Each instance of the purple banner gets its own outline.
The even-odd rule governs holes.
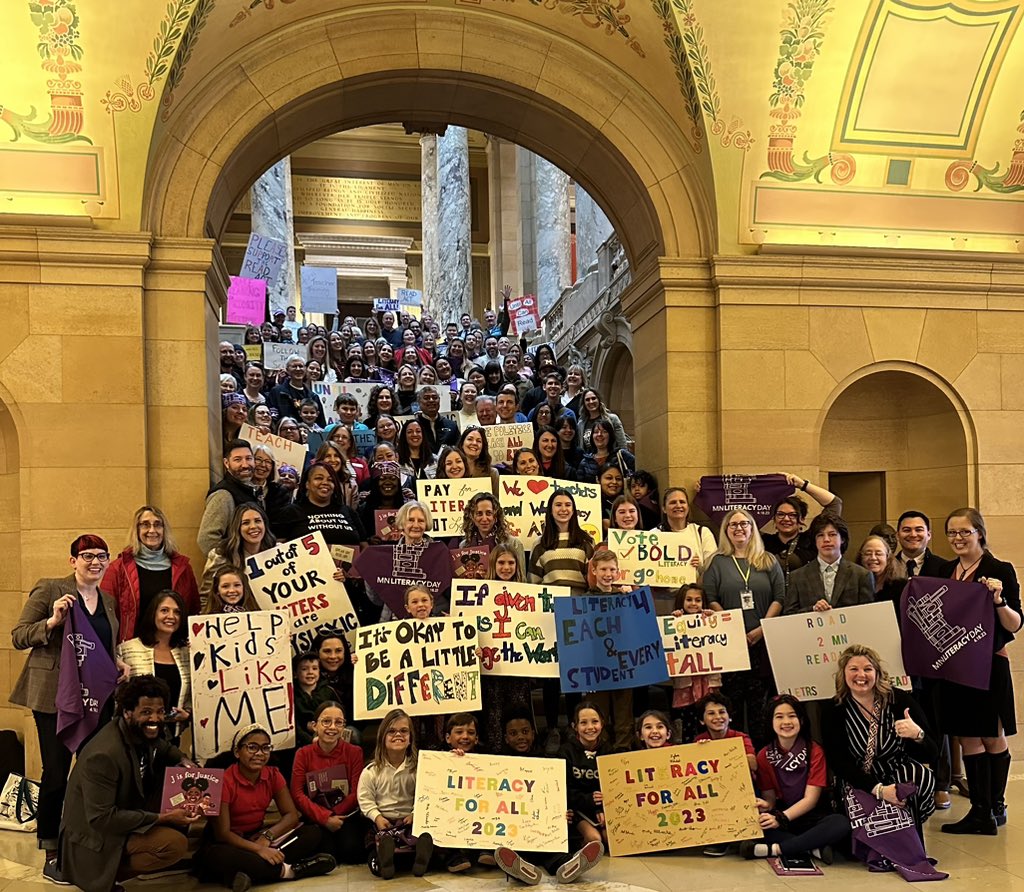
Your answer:
[[[729,512],[739,509],[747,510],[755,518],[759,527],[771,520],[774,506],[782,499],[794,493],[794,489],[783,474],[764,474],[760,475],[717,475],[700,477],[700,488],[693,501],[710,519],[719,524]]]
[[[57,692],[55,702],[57,710],[57,737],[74,753],[86,738],[97,728],[103,708],[116,687],[117,671],[114,661],[98,639],[79,597],[68,612],[63,626],[58,632],[65,637],[61,651]],[[97,609],[104,609],[101,601]]]
[[[993,656],[995,615],[989,590],[979,583],[916,576],[908,582],[902,594],[900,604],[902,647],[905,669],[909,674],[927,678],[941,678],[984,691],[989,687]]]
[[[436,605],[440,595],[446,598],[452,582],[452,564],[449,549],[440,542],[431,542],[421,545],[411,546],[403,543],[367,547],[355,559],[353,566],[366,583],[391,609],[397,619],[409,618],[404,603],[404,593],[409,586],[415,584],[424,585],[434,596]]]

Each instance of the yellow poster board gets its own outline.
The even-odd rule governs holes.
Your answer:
[[[610,855],[625,855],[761,838],[753,785],[742,739],[730,739],[603,756],[597,758],[605,809]]]

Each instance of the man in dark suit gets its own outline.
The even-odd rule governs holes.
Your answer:
[[[945,561],[932,553],[928,547],[932,537],[930,518],[921,511],[909,510],[901,514],[896,525],[898,542],[901,549],[896,559],[905,566],[908,578],[915,576],[935,577],[940,575],[940,571]]]
[[[432,438],[433,450],[437,453],[443,446],[454,446],[458,442],[459,432],[458,426],[454,421],[440,416],[440,398],[437,385],[425,385],[419,389],[417,396],[419,408],[419,413],[416,417],[427,430],[428,436]]]
[[[816,517],[808,529],[816,544],[817,559],[790,573],[784,608],[785,615],[874,603],[874,581],[872,572],[842,557],[849,545],[849,530],[842,518],[826,511]]]
[[[69,778],[61,830],[61,878],[77,885],[85,892],[110,892],[118,879],[164,869],[182,860],[187,850],[187,828],[196,820],[179,807],[161,813],[157,812],[166,766],[195,764],[161,735],[169,692],[166,682],[149,675],[131,678],[116,691],[115,717],[82,749]]]

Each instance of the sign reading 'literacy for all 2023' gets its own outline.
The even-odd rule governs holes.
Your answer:
[[[701,675],[711,673],[742,671],[751,668],[742,609],[710,613],[707,617],[700,614],[658,617],[663,636],[662,641],[669,674],[673,676]]]
[[[687,534],[656,531],[608,529],[608,546],[617,556],[619,569],[624,573],[627,584],[677,587],[696,582],[696,569],[692,564],[693,553],[691,548],[684,540]]]

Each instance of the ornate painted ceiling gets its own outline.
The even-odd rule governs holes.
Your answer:
[[[659,105],[680,130],[688,156],[679,160],[700,168],[714,197],[720,254],[757,250],[758,246],[814,245],[1017,252],[1024,243],[1024,95],[1024,37],[1018,34],[1024,0],[462,0],[406,0],[387,9],[439,7],[461,16],[512,16],[560,41],[572,41],[613,64]],[[82,0],[4,0],[6,52],[0,67],[0,161],[0,214],[92,217],[97,227],[138,229],[149,150],[183,107],[185,98],[242,48],[279,30],[313,26],[318,18],[341,9],[381,7],[379,0],[127,0],[109,6]]]

